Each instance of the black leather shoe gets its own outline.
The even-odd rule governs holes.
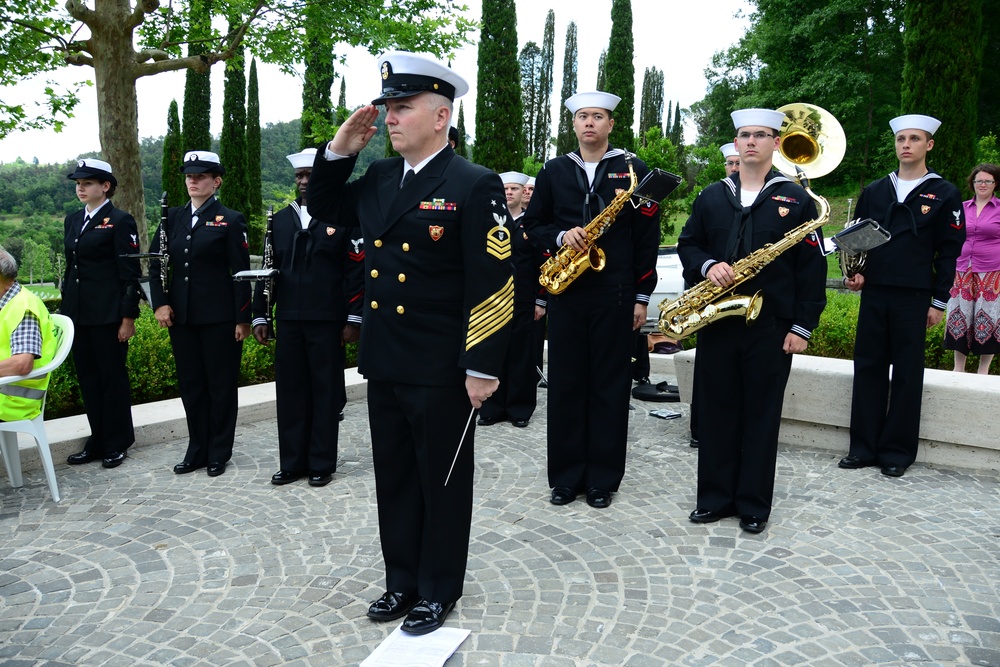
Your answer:
[[[767,522],[766,520],[758,517],[748,516],[742,516],[739,524],[741,529],[747,532],[756,534],[760,533],[765,529]]]
[[[207,467],[207,472],[208,476],[213,477],[221,475],[225,472],[227,463],[223,462],[210,462]]]
[[[520,428],[524,428],[528,426],[530,420],[526,419],[513,419],[511,422],[512,426]]]
[[[345,417],[345,415],[344,411],[340,411],[339,416],[339,421],[344,421]]]
[[[184,474],[193,472],[203,466],[184,461],[184,462],[177,464],[173,467],[174,474]]]
[[[610,506],[611,502],[612,492],[596,488],[592,488],[587,491],[586,497],[588,505],[595,508],[606,508]]]
[[[303,476],[301,473],[297,473],[280,470],[271,477],[271,483],[274,485],[283,485],[291,483],[298,480]]]
[[[126,459],[126,452],[118,452],[109,455],[102,460],[102,466],[105,468],[114,468],[119,466]]]
[[[385,592],[379,599],[371,603],[367,612],[368,617],[377,621],[389,621],[398,619],[408,614],[420,600],[418,594],[409,594],[394,592]]]
[[[93,455],[86,450],[67,456],[67,463],[71,465],[76,465],[85,464],[99,459],[100,457]]]
[[[840,460],[837,467],[844,469],[858,469],[873,466],[877,464],[877,462],[873,460],[866,460],[854,455],[848,455]]]
[[[507,418],[505,416],[497,417],[486,417],[480,416],[477,420],[477,426],[489,426],[498,423],[506,421]]]
[[[330,483],[333,479],[332,474],[328,473],[329,474],[310,474],[308,482],[310,486],[317,487],[321,487]]]
[[[647,377],[643,377],[636,380],[636,384],[641,386],[644,385],[649,385],[651,384],[651,380]]]
[[[689,441],[689,446],[692,448],[699,448],[699,441],[697,438],[691,437]]]
[[[414,635],[420,635],[427,634],[443,626],[446,617],[454,607],[454,603],[438,603],[425,600],[421,600],[409,613],[401,626],[402,631]]]
[[[894,477],[900,477],[904,475],[906,468],[902,466],[892,465],[886,465],[881,468],[882,474],[887,476]]]
[[[551,504],[558,505],[564,505],[574,501],[576,498],[576,492],[572,489],[568,487],[554,487],[552,490],[550,500]]]
[[[733,512],[719,512],[702,508],[698,508],[690,513],[689,520],[695,523],[709,523],[718,521],[723,518],[733,516]]]

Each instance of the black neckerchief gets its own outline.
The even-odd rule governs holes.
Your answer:
[[[734,264],[737,260],[749,255],[753,250],[753,217],[752,210],[766,199],[762,196],[771,188],[781,183],[793,181],[776,171],[772,170],[765,177],[765,183],[750,206],[744,208],[740,196],[741,185],[738,171],[723,180],[730,203],[735,209],[734,218],[730,231],[730,235],[727,241],[725,255],[729,264]]]

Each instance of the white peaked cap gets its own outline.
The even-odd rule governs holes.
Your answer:
[[[317,150],[316,148],[304,148],[301,152],[286,156],[286,157],[294,169],[307,168],[312,168]]]
[[[390,51],[382,54],[378,60],[379,70],[382,81],[382,91],[380,97],[372,101],[373,105],[385,104],[388,100],[414,96],[423,92],[435,92],[453,100],[466,94],[470,88],[467,81],[447,65],[426,54],[403,51]]]
[[[728,143],[720,147],[720,150],[724,157],[724,158],[735,157],[739,155],[734,143]]]
[[[760,126],[780,130],[785,118],[784,112],[768,109],[751,108],[734,111],[731,114],[735,129],[738,130],[743,127]]]
[[[505,185],[509,183],[511,184],[526,185],[529,179],[527,175],[523,173],[510,171],[512,172],[505,172],[500,174],[501,179]]]
[[[566,100],[565,105],[570,112],[574,115],[579,109],[586,108],[599,108],[613,111],[621,100],[618,96],[609,93],[598,91],[577,93]]]
[[[922,130],[934,135],[940,126],[942,122],[930,116],[917,114],[901,115],[889,121],[890,127],[894,134],[906,129],[917,129]]]

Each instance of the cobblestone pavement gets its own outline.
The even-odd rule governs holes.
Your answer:
[[[544,390],[538,415],[526,430],[504,424],[478,429],[476,505],[466,593],[447,622],[473,631],[447,666],[704,665],[1000,665],[1000,474],[915,465],[902,479],[884,478],[876,469],[841,471],[834,453],[781,448],[773,520],[762,535],[742,534],[735,518],[705,526],[686,521],[694,502],[696,451],[687,446],[687,418],[667,421],[648,416],[649,409],[688,407],[637,402],[631,420],[628,474],[610,509],[592,510],[582,499],[562,508],[547,503]],[[317,490],[301,482],[279,488],[268,484],[277,462],[275,421],[239,428],[235,458],[224,476],[174,475],[170,466],[182,459],[184,441],[139,449],[116,471],[92,465],[57,470],[65,500],[53,505],[40,472],[28,474],[20,491],[0,481],[0,665],[354,665],[364,659],[395,626],[365,619],[366,604],[383,589],[365,404],[352,402],[342,425],[340,467],[333,483]]]

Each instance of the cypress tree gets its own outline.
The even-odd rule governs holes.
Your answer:
[[[220,158],[226,170],[224,185],[217,196],[224,206],[248,214],[248,195],[246,129],[246,109],[245,105],[246,87],[244,71],[244,58],[241,52],[226,63],[224,91],[222,133],[220,139]]]
[[[679,100],[674,107],[674,115],[672,128],[668,134],[675,146],[682,147],[682,138],[683,132],[681,110]],[[661,79],[664,73],[661,70]]]
[[[460,101],[456,128],[458,133],[458,141],[455,150],[457,154],[468,159],[468,148],[466,139],[467,135],[465,124],[464,107],[463,102]]]
[[[541,50],[536,43],[529,40],[522,49],[519,58],[523,111],[524,141],[524,154],[535,156],[539,139],[537,135],[537,118],[541,102],[539,98],[541,63]]]
[[[566,42],[564,52],[563,75],[561,90],[561,101],[559,109],[559,119],[556,146],[557,156],[569,153],[576,149],[579,145],[573,130],[572,115],[565,106],[567,99],[577,93],[578,70],[577,49],[577,28],[575,22],[570,22],[567,27]]]
[[[483,0],[482,26],[478,52],[478,93],[476,101],[476,113],[477,133],[475,147],[475,158],[477,163],[498,172],[520,168],[524,159],[523,142],[524,128],[522,123],[510,121],[523,118],[517,47],[516,12],[514,0]]]
[[[162,168],[162,180],[161,187],[167,194],[169,205],[178,206],[184,203],[187,199],[184,177],[180,172],[184,153],[182,143],[181,124],[176,100],[172,100],[169,106],[167,131],[163,143]]]
[[[335,113],[337,126],[342,125],[349,117],[350,113],[347,107],[346,94],[346,80],[342,75],[338,105]]]
[[[606,72],[606,87],[601,90],[620,96],[621,100],[613,114],[616,120],[613,135],[610,140],[613,145],[634,151],[635,145],[633,132],[635,89],[634,51],[631,0],[613,0],[611,12],[612,25],[610,39],[605,62]]]
[[[903,41],[905,57],[901,95],[901,112],[905,114],[926,114],[938,119],[943,123],[935,136],[935,144],[928,156],[928,165],[951,182],[961,184],[976,160],[975,152],[980,71],[982,63],[982,0],[942,0],[936,3],[909,2],[905,4]]]
[[[331,10],[330,3],[307,3],[305,7],[306,27],[305,72],[302,99],[301,133],[300,148],[315,146],[333,136],[334,112],[332,106],[331,91],[334,80],[334,63],[333,44],[326,26],[325,14]]]
[[[198,73],[188,67],[186,71],[184,102],[183,101],[183,151],[200,150],[211,150],[212,139],[210,129],[211,103],[211,93],[210,72]],[[187,50],[189,56],[200,55],[208,50],[204,42],[196,41],[206,39],[211,33],[211,24],[212,0],[191,0],[188,6],[189,36],[191,41]]]
[[[552,130],[551,101],[553,86],[555,28],[554,27],[554,11],[550,9],[547,14],[541,51],[540,72],[538,94],[538,108],[536,120],[535,134],[539,139],[536,150],[533,156],[537,162],[542,163],[547,159]]]
[[[646,146],[646,132],[653,127],[661,127],[663,110],[663,74],[655,67],[645,69],[640,109],[639,139],[642,145]],[[672,105],[667,111],[667,124],[669,125],[672,111]]]
[[[252,59],[250,68],[247,95],[246,140],[246,163],[248,206],[247,215],[263,215],[262,188],[261,149],[261,137],[259,91],[256,60]]]
[[[608,92],[607,89],[607,66],[606,62],[607,58],[607,51],[603,50],[600,55],[597,68],[596,90]]]

